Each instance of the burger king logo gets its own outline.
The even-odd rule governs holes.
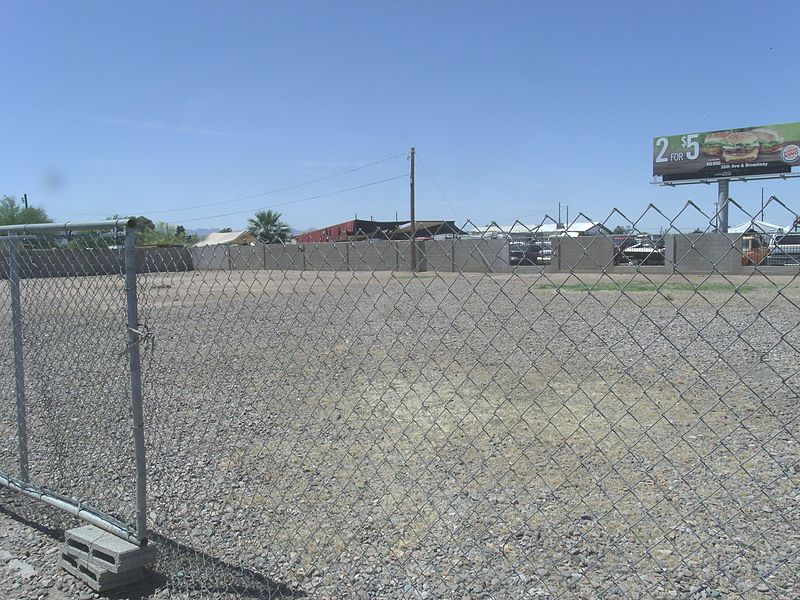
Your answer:
[[[787,163],[792,163],[798,161],[800,158],[800,147],[795,144],[790,144],[783,148],[781,155],[782,160]]]

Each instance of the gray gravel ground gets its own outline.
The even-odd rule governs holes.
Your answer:
[[[65,600],[79,596],[83,590],[76,581],[57,568],[60,531],[51,529],[42,525],[40,515],[35,515],[36,521],[30,521],[19,515],[27,510],[20,498],[3,490],[2,495],[2,510],[0,510],[0,587],[3,591],[3,598],[33,599],[44,598],[55,600]]]
[[[161,552],[153,583],[160,595],[199,597],[412,597],[444,598],[629,597],[800,597],[800,460],[798,415],[800,292],[794,278],[697,278],[565,276],[246,271],[148,275],[142,280],[142,319],[156,340],[143,348],[151,521]],[[38,311],[28,317],[32,475],[129,521],[133,514],[128,399],[119,279],[98,277],[69,281],[68,301],[54,302],[59,280],[25,281],[25,292]],[[13,386],[2,389],[2,467],[15,472]],[[24,548],[26,529],[14,524],[8,548]],[[70,377],[56,375],[52,365],[67,363]],[[8,383],[11,364],[4,353],[0,367]]]

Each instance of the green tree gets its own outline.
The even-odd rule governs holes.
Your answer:
[[[148,231],[154,230],[156,227],[155,223],[147,217],[140,215],[141,216],[135,217],[137,230],[140,234],[144,234]]]
[[[248,219],[248,231],[256,237],[259,242],[267,244],[278,243],[286,243],[291,237],[291,233],[287,224],[283,223],[280,219],[281,213],[269,210],[256,212],[253,218]]]
[[[186,231],[184,226],[180,225],[175,226],[164,222],[155,223],[150,219],[142,215],[135,217],[136,223],[136,244],[142,246],[165,246],[184,245],[191,242],[190,237],[186,235]],[[115,214],[106,218],[106,220],[119,220],[128,218]]]
[[[74,249],[83,249],[106,248],[117,245],[125,244],[123,238],[115,239],[113,233],[97,231],[82,231],[72,235],[64,245],[65,248]]]
[[[139,215],[141,216],[135,217],[136,223],[136,245],[149,245],[143,240],[148,237],[155,228],[153,221],[146,217]],[[105,220],[110,221],[118,221],[122,220],[126,221],[132,217],[130,217],[115,213],[106,217]]]
[[[0,225],[32,224],[39,223],[48,223],[53,221],[42,207],[30,207],[26,208],[20,205],[15,197],[6,195],[0,203]]]
[[[150,221],[151,227],[144,227],[141,231],[137,239],[138,245],[157,246],[183,245],[185,241],[184,236],[178,237],[176,228],[165,222],[160,222],[155,226]],[[139,224],[138,217],[137,219],[137,225]]]
[[[62,244],[62,248],[73,249],[91,249],[106,248],[116,246],[120,246],[124,244],[124,235],[121,231],[116,233],[106,230],[90,230],[84,231],[72,232]],[[126,219],[120,215],[116,214],[105,217],[105,221],[114,221]]]
[[[621,225],[617,225],[613,230],[612,233],[616,235],[621,235],[631,233],[632,229],[629,227],[625,227]]]

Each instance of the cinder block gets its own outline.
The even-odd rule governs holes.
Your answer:
[[[92,525],[72,529],[65,532],[64,553],[83,561],[96,569],[100,569],[115,573],[141,568],[153,560],[155,556],[155,546],[150,545],[141,547],[106,532]]]
[[[60,565],[64,570],[83,581],[97,592],[106,592],[139,585],[143,579],[143,568],[140,567],[118,573],[113,572],[99,568],[81,559],[75,557],[65,552],[61,553]]]

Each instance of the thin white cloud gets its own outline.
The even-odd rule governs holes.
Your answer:
[[[301,161],[300,165],[305,168],[311,168],[315,169],[320,168],[352,168],[361,166],[363,163],[348,161]]]
[[[210,129],[185,126],[172,126],[161,122],[132,120],[115,118],[99,118],[100,121],[107,124],[119,125],[141,129],[157,130],[174,133],[184,133],[196,135],[215,136],[232,136],[243,135],[239,133]]]
[[[87,158],[88,162],[92,163],[99,166],[108,167],[121,167],[124,163],[123,161],[115,159],[103,158],[91,158]]]

